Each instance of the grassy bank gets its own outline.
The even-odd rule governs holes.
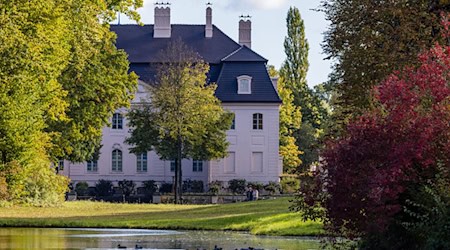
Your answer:
[[[323,234],[322,225],[318,222],[303,222],[298,214],[288,212],[289,203],[287,198],[280,199],[217,205],[171,205],[161,204],[157,205],[151,204],[114,204],[110,203],[81,201],[64,203],[63,207],[53,208],[19,207],[5,208],[0,208],[0,227],[91,227],[114,228],[138,228],[161,229],[190,229],[213,230],[228,230],[249,231],[254,234],[307,236]]]

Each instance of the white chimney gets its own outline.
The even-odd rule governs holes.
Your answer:
[[[171,36],[171,30],[170,13],[170,9],[169,4],[159,4],[157,2],[157,5],[155,8],[154,21],[154,38],[170,38]],[[168,6],[164,8],[164,5]],[[157,6],[159,5],[161,5],[161,7]]]
[[[240,45],[244,45],[250,48],[251,48],[251,23],[250,16],[241,16],[241,20],[239,22],[239,43]]]
[[[206,10],[206,18],[205,33],[205,37],[208,38],[212,38],[213,34],[212,17],[212,9],[211,7],[207,7]]]
[[[271,77],[272,84],[274,88],[277,92],[278,94],[278,85],[279,77]]]

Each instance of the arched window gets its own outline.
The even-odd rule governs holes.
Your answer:
[[[115,172],[122,172],[122,151],[117,149],[116,149],[112,151],[112,171]]]
[[[147,153],[136,154],[137,160],[137,172],[147,172],[147,163],[148,165]]]
[[[123,129],[123,117],[122,115],[118,113],[114,113],[113,115],[112,122],[112,129]]]
[[[237,77],[238,87],[238,94],[251,94],[251,83],[252,77],[246,75],[242,75],[242,76]]]
[[[262,130],[263,128],[263,114],[259,113],[255,113],[254,115],[253,113],[253,129],[256,130]]]

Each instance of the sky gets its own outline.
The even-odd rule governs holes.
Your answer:
[[[319,6],[321,0],[208,0],[212,3],[213,15],[213,24],[216,26],[236,41],[238,40],[238,24],[240,15],[250,15],[252,23],[252,49],[264,57],[269,60],[268,64],[274,65],[278,70],[285,58],[283,43],[287,33],[286,22],[286,17],[290,6],[294,6],[298,8],[304,21],[306,37],[310,48],[308,58],[310,66],[307,77],[308,85],[311,86],[327,81],[328,75],[331,71],[331,61],[322,59],[326,57],[322,52],[321,44],[323,41],[323,34],[327,29],[328,23],[325,19],[324,14],[313,10]],[[207,0],[163,0],[171,3],[171,24],[205,24],[205,12]],[[159,0],[144,0],[144,7],[138,10],[141,15],[141,21],[145,24],[153,24],[154,20],[154,4]],[[121,24],[132,23],[123,15],[121,15]]]

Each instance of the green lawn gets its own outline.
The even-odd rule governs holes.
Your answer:
[[[62,207],[54,208],[19,207],[0,208],[0,226],[5,227],[89,227],[116,228],[138,228],[161,229],[190,229],[213,230],[230,230],[249,231],[254,234],[310,236],[323,234],[321,222],[303,222],[299,214],[291,213],[288,209],[289,205],[288,198],[278,198],[280,199],[217,205],[187,205],[147,204],[119,204],[81,201],[64,203]]]

